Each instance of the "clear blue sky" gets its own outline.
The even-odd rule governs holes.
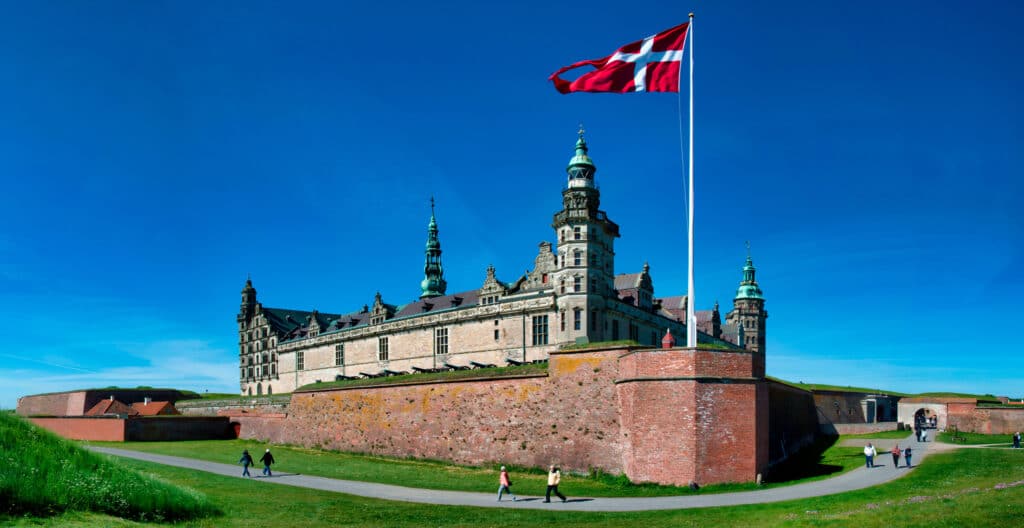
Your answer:
[[[418,296],[431,195],[435,195],[449,291],[479,288],[489,263],[508,281],[532,266],[538,243],[549,239],[578,123],[585,123],[605,210],[623,229],[616,246],[618,272],[637,271],[648,260],[659,297],[686,292],[686,246],[676,94],[558,94],[545,78],[564,64],[609,54],[619,46],[682,22],[691,8],[696,11],[697,295],[699,307],[731,306],[749,239],[768,307],[768,373],[788,380],[918,391],[950,390],[1024,396],[1020,296],[1024,282],[1022,187],[1023,4],[995,1],[968,8],[956,2],[653,3],[628,7],[619,2],[440,3],[121,2],[7,2],[0,17],[0,407],[14,407],[18,395],[96,386],[139,384],[237,392],[236,315],[247,272],[266,306],[344,313],[371,302],[376,291],[395,304]]]

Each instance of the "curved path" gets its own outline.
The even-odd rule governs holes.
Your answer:
[[[836,494],[869,487],[890,481],[907,474],[908,470],[903,465],[893,469],[891,456],[886,452],[896,442],[892,440],[847,440],[862,446],[869,442],[875,443],[878,453],[875,468],[862,467],[833,478],[788,486],[742,492],[663,497],[617,498],[589,498],[573,497],[570,478],[561,491],[569,494],[569,502],[563,503],[556,500],[549,504],[543,503],[543,497],[521,497],[516,503],[510,500],[496,501],[497,483],[494,492],[484,493],[422,489],[375,483],[334,479],[296,474],[275,473],[273,477],[262,477],[260,467],[254,467],[252,471],[256,480],[268,483],[294,486],[388,500],[442,505],[611,512],[676,509],[741,505],[782,501]],[[113,448],[89,447],[93,451],[118,456],[203,471],[226,476],[239,477],[239,466],[178,457],[145,453]],[[912,436],[899,441],[899,445],[913,447],[913,464],[918,465],[930,451],[941,451],[955,447],[942,444],[916,442]]]

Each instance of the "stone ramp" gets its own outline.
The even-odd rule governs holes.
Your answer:
[[[875,468],[862,467],[833,478],[789,486],[741,492],[664,497],[625,498],[589,497],[576,497],[572,495],[572,478],[564,479],[560,491],[569,497],[569,502],[562,503],[556,499],[549,504],[543,503],[543,497],[520,497],[519,501],[496,501],[497,479],[495,474],[495,489],[484,493],[422,489],[375,483],[334,479],[276,471],[273,477],[263,477],[259,465],[250,469],[254,480],[269,484],[286,485],[380,499],[427,504],[481,507],[613,512],[682,509],[740,505],[775,502],[837,494],[879,485],[905,475],[912,470],[904,467],[892,468],[892,458],[880,449]],[[101,453],[240,478],[241,468],[238,464],[226,464],[112,448],[88,446],[90,450]],[[911,435],[899,442],[902,447],[909,445],[914,451],[913,461],[915,466],[925,459],[929,451],[944,451],[945,444],[939,444],[931,450],[932,442],[919,443]],[[873,440],[857,441],[862,446],[868,442]]]

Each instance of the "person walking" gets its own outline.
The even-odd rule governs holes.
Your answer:
[[[1021,448],[1021,434],[1022,433],[1018,432],[1013,436],[1013,448],[1017,448],[1017,449]]]
[[[551,503],[550,498],[552,493],[559,497],[564,504],[567,501],[566,497],[559,492],[558,487],[561,475],[559,468],[553,465],[549,467],[548,482],[546,493],[545,503]]]
[[[517,497],[510,491],[511,482],[505,466],[501,466],[499,479],[498,502],[502,501],[502,496],[505,491],[512,496],[513,503],[517,501]]]
[[[263,476],[272,476],[272,472],[270,467],[275,461],[275,460],[268,447],[265,452],[260,461],[264,463]]]
[[[865,447],[863,451],[865,456],[867,468],[874,468],[873,461],[874,457],[877,453],[874,447],[870,442]]]
[[[247,477],[251,477],[249,470],[249,466],[254,464],[253,459],[247,450],[243,450],[243,453],[239,463],[243,465],[243,472],[242,476]]]
[[[901,451],[897,443],[891,451],[893,459],[893,465],[894,469],[898,468],[898,464]]]
[[[911,460],[912,454],[912,450],[910,446],[907,446],[904,451],[904,457],[906,461],[907,467],[907,468],[911,468],[912,466]]]

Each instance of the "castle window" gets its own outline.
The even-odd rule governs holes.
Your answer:
[[[565,266],[565,255],[564,253],[560,253],[559,255],[560,261],[560,267],[564,268]]]
[[[271,367],[271,375],[276,375],[276,364],[274,363],[272,363],[270,367]]]
[[[582,310],[577,307],[574,311],[574,330],[581,330],[582,324]]]
[[[240,369],[240,379],[244,380],[245,378],[246,370],[244,367]]]
[[[251,366],[249,366],[247,370],[247,377],[248,379],[252,379],[253,377],[253,367]]]
[[[437,328],[435,331],[435,348],[434,346],[435,355],[443,355],[448,354],[449,349],[448,347],[449,343],[448,328]]]
[[[577,250],[575,251],[574,252],[574,266],[581,266],[582,264],[582,252],[578,250]]]
[[[389,353],[389,337],[378,337],[378,361],[388,361]]]
[[[532,316],[532,325],[533,329],[532,340],[533,345],[544,345],[548,344],[548,315]]]
[[[565,311],[561,309],[560,314],[560,331],[564,332],[566,328],[565,315]]]
[[[549,274],[545,273],[543,274],[542,275],[542,284],[547,284],[548,282],[548,275]]]
[[[560,293],[564,294],[565,292],[566,294],[566,286],[565,279],[562,279],[560,282]]]
[[[495,341],[499,340],[500,331],[497,329],[495,329],[494,332],[494,339]]]
[[[305,366],[304,361],[304,352],[299,350],[296,354],[296,369],[299,371],[304,370]]]
[[[582,278],[583,277],[577,276],[575,277],[574,278],[574,292],[581,292],[582,290]]]
[[[577,240],[581,240],[582,237],[581,232],[581,227],[577,226],[573,228],[574,239]]]
[[[335,346],[335,366],[344,366],[344,344],[339,344]]]
[[[261,367],[257,366],[255,372],[255,373],[257,377],[261,377],[262,375]]]

